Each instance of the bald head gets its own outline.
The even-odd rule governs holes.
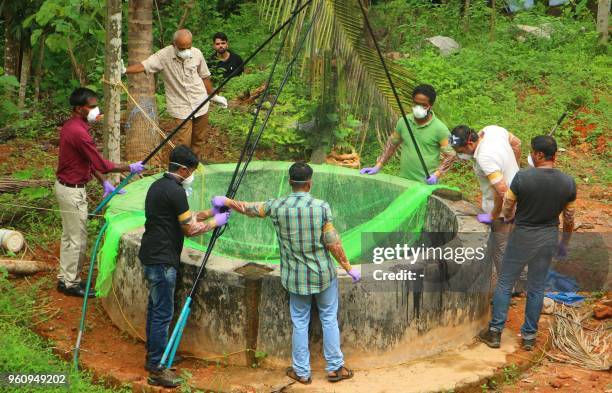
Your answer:
[[[192,34],[189,30],[185,29],[180,29],[175,32],[173,38],[174,44],[178,50],[182,50],[191,48],[192,44]]]

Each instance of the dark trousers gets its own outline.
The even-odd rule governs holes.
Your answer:
[[[162,264],[144,265],[144,269],[145,277],[149,285],[149,293],[147,310],[146,333],[147,362],[146,366],[150,369],[158,369],[163,353],[168,342],[169,328],[173,317],[174,307],[174,295],[176,283],[176,268],[170,265]]]
[[[525,321],[521,328],[521,334],[524,339],[531,339],[535,337],[542,308],[547,275],[551,261],[557,246],[558,238],[558,227],[540,227],[530,228],[517,226],[510,235],[501,266],[501,272],[494,293],[492,318],[489,324],[490,329],[501,332],[505,326],[512,290],[525,266],[528,266],[527,289],[527,298],[525,310]]]

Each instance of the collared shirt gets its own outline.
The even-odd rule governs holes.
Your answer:
[[[189,221],[191,217],[187,197],[184,189],[178,180],[172,175],[166,173],[159,179],[152,183],[147,193],[145,201],[145,231],[143,235],[139,252],[139,258],[143,264],[166,264],[178,267],[180,262],[180,257],[183,247],[184,235],[180,224]]]
[[[473,165],[474,171],[478,178],[482,193],[482,210],[490,214],[494,207],[494,196],[496,192],[492,186],[503,179],[509,187],[515,175],[519,169],[515,156],[509,141],[509,133],[506,129],[499,126],[492,125],[484,128],[481,132],[480,141],[474,153],[474,160]]]
[[[237,54],[232,51],[227,51],[229,52],[229,56],[227,60],[222,60],[218,58],[215,51],[209,58],[210,69],[214,76],[219,76],[221,73],[222,79],[228,78],[234,70],[239,68],[239,71],[233,76],[239,76],[244,72],[243,65],[243,59]]]
[[[142,62],[146,73],[156,73],[161,71],[164,79],[166,98],[166,107],[169,114],[173,117],[179,119],[184,119],[204,101],[208,95],[203,80],[211,75],[203,55],[199,49],[191,47],[193,57],[183,60],[176,55],[175,47],[171,45],[158,51]],[[207,113],[209,104],[207,103],[195,114],[196,118]]]
[[[332,279],[336,277],[336,270],[331,256],[323,242],[323,226],[333,220],[331,209],[328,203],[314,198],[308,192],[295,192],[285,197],[267,200],[263,205],[264,214],[272,219],[278,239],[281,257],[281,282],[284,288],[291,293],[301,295],[307,295],[319,293],[328,288]]]
[[[65,122],[61,129],[60,133],[58,167],[56,173],[57,178],[62,182],[68,184],[79,185],[87,183],[92,177],[92,168],[102,173],[106,173],[115,168],[115,164],[103,158],[99,152],[92,137],[89,133],[89,124],[81,118],[76,116]]]
[[[416,123],[413,115],[408,115],[407,119],[412,130],[422,156],[429,173],[433,173],[438,167],[440,162],[440,142],[448,138],[450,134],[448,127],[432,113],[432,117],[427,123],[420,125]],[[400,160],[400,176],[410,180],[423,182],[426,177],[416,151],[408,130],[404,121],[400,118],[397,123],[395,132],[391,136],[398,145],[401,141],[402,148]]]

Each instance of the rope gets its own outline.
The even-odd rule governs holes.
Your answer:
[[[367,13],[363,5],[362,0],[357,0],[361,10],[368,30],[373,41],[387,78],[400,111],[403,119],[415,148],[417,154],[426,176],[426,178],[429,178],[429,173],[414,135],[412,129],[407,121],[407,117],[400,99],[385,61],[381,50],[374,34],[368,18]]]
[[[110,86],[115,87],[120,87],[126,93],[128,97],[137,108],[143,115],[148,122],[155,128],[157,132],[164,140],[167,136],[163,130],[159,126],[147,113],[139,104],[133,97],[130,93],[128,89],[122,81],[120,80],[116,83],[111,82],[102,77],[102,82]],[[174,143],[169,139],[168,143],[172,148],[176,148],[175,147]]]

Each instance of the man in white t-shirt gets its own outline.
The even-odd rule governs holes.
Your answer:
[[[512,224],[504,223],[501,214],[502,203],[504,195],[519,169],[520,152],[521,140],[502,127],[494,125],[486,126],[478,133],[467,126],[461,125],[454,128],[451,133],[450,143],[460,159],[473,160],[473,166],[479,182],[482,193],[482,209],[484,213],[478,215],[478,219],[481,223],[490,224],[492,228],[493,260],[497,275],[500,271],[501,263],[504,252],[508,233],[512,230]]]

